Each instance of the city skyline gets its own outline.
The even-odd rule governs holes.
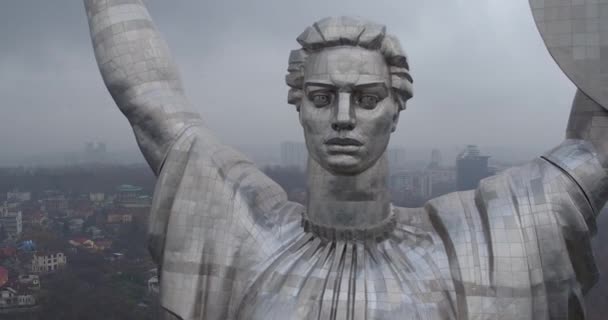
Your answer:
[[[79,145],[68,151],[33,152],[25,155],[10,157],[0,154],[0,167],[30,166],[37,167],[69,166],[83,164],[146,164],[145,160],[137,148],[124,147],[119,149],[102,141],[84,141]],[[433,150],[438,150],[442,155],[443,164],[453,166],[459,153],[470,143],[464,143],[441,147],[432,145],[424,146],[413,146],[389,144],[389,151],[399,150],[405,153],[405,157],[400,157],[408,162],[425,163],[429,161]],[[285,143],[292,143],[304,145],[304,140],[285,140],[275,144],[262,144],[236,145],[235,148],[243,153],[259,167],[276,165],[289,166],[282,158],[281,146]],[[477,145],[486,153],[491,156],[491,162],[499,162],[504,165],[515,165],[539,156],[538,149],[534,147],[519,146]],[[102,157],[96,158],[91,154],[87,155],[87,146],[91,143],[104,145],[106,149]],[[394,155],[388,154],[390,160]]]

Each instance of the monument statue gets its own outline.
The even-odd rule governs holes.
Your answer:
[[[286,80],[289,87],[288,102],[295,105],[310,156],[308,163],[308,198],[305,206],[288,201],[284,191],[238,152],[220,142],[191,107],[165,43],[156,30],[142,0],[84,0],[95,54],[107,89],[132,126],[140,149],[158,178],[149,223],[149,247],[160,271],[160,297],[163,319],[357,319],[584,319],[583,295],[599,278],[590,247],[590,238],[595,232],[595,218],[608,198],[607,155],[608,119],[606,91],[606,73],[586,79],[585,70],[598,61],[570,69],[584,82],[575,98],[565,141],[538,159],[482,180],[476,190],[448,194],[431,200],[422,208],[402,208],[391,205],[387,183],[387,142],[413,93],[408,61],[396,38],[386,33],[384,26],[357,18],[325,18],[308,27],[297,39],[302,48],[291,52]],[[544,39],[552,44],[556,33],[571,31],[560,12],[556,24],[547,18],[561,5],[560,0],[531,0]],[[597,22],[598,46],[584,44],[584,57],[604,55],[606,33]],[[573,54],[562,47],[550,47],[555,56]],[[574,60],[581,59],[581,50],[574,46]]]

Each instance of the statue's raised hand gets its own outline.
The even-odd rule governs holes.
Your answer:
[[[158,174],[168,151],[171,145],[184,130],[191,125],[200,123],[200,116],[192,110],[184,94],[177,69],[170,57],[168,48],[156,29],[148,12],[141,0],[84,0],[96,58],[104,81],[117,105],[132,125],[139,147],[154,172]]]

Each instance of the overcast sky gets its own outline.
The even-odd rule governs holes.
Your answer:
[[[409,56],[414,82],[415,96],[401,116],[399,127],[393,136],[392,145],[441,147],[468,144],[538,149],[539,153],[559,143],[563,137],[574,88],[549,55],[534,24],[527,0],[405,0],[391,1],[259,0],[255,1],[149,0],[148,5],[158,27],[168,42],[182,75],[188,96],[218,136],[230,145],[277,144],[284,140],[303,140],[295,109],[286,103],[287,88],[284,82],[289,51],[298,47],[295,38],[311,23],[325,16],[346,15],[361,16],[387,25],[388,31],[398,37]],[[103,84],[93,56],[83,5],[80,0],[13,0],[0,3],[0,163],[2,158],[56,151],[69,151],[83,148],[85,141],[105,141],[110,149],[137,149],[129,124],[115,106]]]

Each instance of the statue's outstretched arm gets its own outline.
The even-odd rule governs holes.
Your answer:
[[[101,74],[108,89],[119,108],[131,124],[141,151],[155,173],[158,174],[168,151],[172,144],[185,129],[201,122],[200,116],[193,111],[185,97],[178,72],[169,54],[167,46],[158,33],[142,0],[84,0],[91,36],[96,58]]]
[[[578,90],[574,99],[566,133],[566,140],[558,147],[544,156],[547,159],[557,165],[571,176],[583,190],[595,213],[598,214],[608,200],[608,111],[580,90]]]
[[[583,191],[595,214],[599,213],[608,199],[608,93],[605,89],[606,85],[604,66],[607,60],[605,55],[600,55],[600,44],[589,35],[602,39],[608,34],[604,29],[590,30],[600,18],[596,3],[582,3],[577,9],[591,13],[576,18],[566,17],[563,23],[556,23],[556,12],[562,12],[563,0],[547,0],[541,1],[529,0],[535,22],[549,52],[559,67],[578,89],[573,104],[567,128],[566,139],[562,144],[546,154],[544,158],[554,163],[569,175]],[[580,25],[587,25],[589,30],[581,31]],[[574,24],[578,21],[577,27],[563,28]],[[584,43],[580,44],[582,38]]]

